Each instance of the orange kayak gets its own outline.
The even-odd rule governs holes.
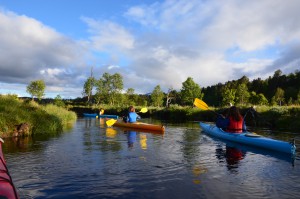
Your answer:
[[[2,149],[2,145],[3,141],[0,137],[0,198],[4,198],[15,199],[19,198],[13,183],[10,175],[7,168]]]
[[[140,122],[132,123],[127,123],[120,121],[116,121],[113,125],[113,126],[120,127],[128,128],[132,129],[143,130],[148,130],[150,131],[164,133],[165,129],[166,128],[162,125],[157,125],[145,123]]]

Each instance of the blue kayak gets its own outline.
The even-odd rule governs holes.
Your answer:
[[[103,115],[105,114],[101,115],[100,115],[96,113],[83,113],[83,116],[86,117],[91,117],[106,118],[111,118],[118,119],[118,116],[116,115]]]
[[[262,148],[267,149],[273,150],[286,153],[295,154],[296,150],[296,147],[294,143],[284,142],[285,141],[276,140],[258,135],[254,133],[247,132],[239,133],[234,133],[226,132],[212,124],[208,124],[206,123],[200,122],[200,126],[204,132],[205,133],[212,136],[226,140],[239,143]]]

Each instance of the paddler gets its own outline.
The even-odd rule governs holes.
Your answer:
[[[238,133],[243,133],[241,132],[246,131],[246,126],[244,120],[244,119],[240,113],[238,108],[236,106],[232,106],[229,108],[228,117],[228,125],[226,129],[227,132]]]
[[[123,121],[131,123],[133,123],[138,122],[136,121],[142,118],[135,112],[135,109],[132,105],[131,107],[130,105],[129,110],[127,117],[123,118]]]

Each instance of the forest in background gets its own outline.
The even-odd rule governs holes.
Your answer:
[[[300,71],[297,70],[293,73],[287,75],[283,74],[281,70],[275,71],[273,76],[269,76],[267,79],[263,80],[260,78],[255,79],[251,81],[245,76],[237,80],[229,81],[224,84],[220,83],[216,85],[203,88],[204,97],[203,100],[214,106],[221,106],[225,103],[232,102],[239,104],[267,105],[300,105]]]
[[[113,75],[106,73],[98,80],[91,76],[87,80],[84,85],[82,94],[87,103],[91,103],[97,105],[106,104],[118,106],[127,105],[149,106],[160,107],[169,107],[170,105],[181,106],[192,106],[195,98],[201,99],[211,106],[218,107],[228,106],[230,104],[243,106],[256,105],[266,106],[299,105],[300,103],[300,71],[297,70],[293,73],[287,75],[283,74],[281,70],[276,70],[273,75],[264,80],[258,78],[250,81],[248,77],[244,76],[237,80],[229,81],[225,83],[219,83],[215,85],[203,88],[198,84],[190,77],[182,83],[182,87],[180,90],[176,90],[169,88],[167,92],[162,92],[160,85],[156,86],[151,93],[145,94],[135,94],[134,88],[128,88],[126,92],[122,92],[123,88],[123,83],[122,76],[117,73]],[[80,97],[75,100],[80,101]]]

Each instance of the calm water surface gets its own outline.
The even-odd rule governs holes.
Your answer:
[[[117,128],[107,128],[102,120],[80,118],[71,130],[53,138],[28,138],[16,141],[6,140],[3,148],[10,172],[21,198],[164,198],[169,199],[212,198],[298,198],[300,193],[300,165],[299,150],[300,136],[292,133],[279,134],[265,132],[266,136],[284,140],[295,138],[298,149],[297,155],[294,160],[287,155],[265,151],[224,142],[213,138],[201,133],[198,123],[180,124],[174,125],[166,124],[166,131],[164,135],[143,132],[127,131]],[[143,122],[156,123],[160,122],[147,119]]]

